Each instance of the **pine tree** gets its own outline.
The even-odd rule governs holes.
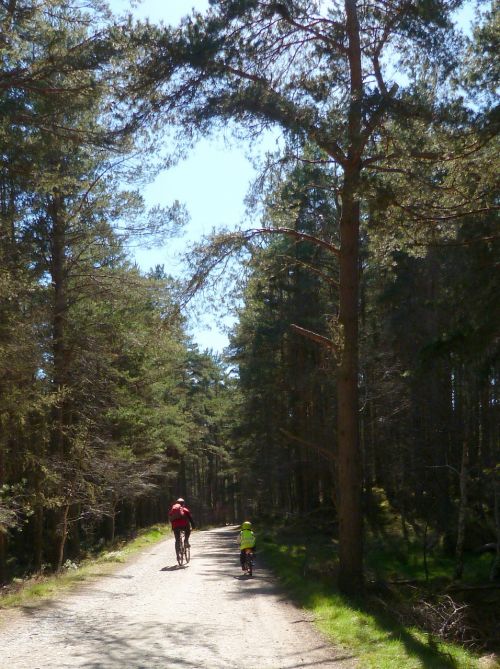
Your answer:
[[[485,194],[479,183],[464,199],[462,190],[450,187],[467,150],[472,150],[468,128],[475,114],[461,107],[459,98],[449,95],[446,82],[460,55],[459,41],[454,39],[451,15],[460,2],[419,2],[404,0],[388,7],[384,3],[360,4],[353,0],[325,3],[290,0],[283,2],[214,1],[205,16],[196,14],[175,30],[137,26],[133,37],[147,55],[129,72],[132,82],[129,90],[136,94],[135,119],[164,118],[203,133],[218,123],[232,121],[245,125],[252,131],[278,124],[284,132],[313,143],[341,172],[339,323],[342,343],[338,375],[338,444],[341,586],[348,593],[360,590],[363,581],[362,548],[361,475],[358,432],[358,325],[360,225],[369,201],[382,194],[402,212],[401,223],[407,217],[423,223],[457,216],[485,205]],[[400,174],[399,187],[389,190],[371,175],[385,172]],[[453,193],[445,202],[436,205],[437,191]],[[424,52],[425,69],[415,65]],[[421,193],[414,190],[418,181]]]

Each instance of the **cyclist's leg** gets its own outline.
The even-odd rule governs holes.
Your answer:
[[[242,570],[245,571],[245,561],[246,559],[244,550],[241,550],[240,553],[240,562]]]
[[[176,527],[178,528],[173,528],[175,539],[175,547],[176,551],[179,549],[180,545],[180,537],[181,529],[183,528],[180,528]]]
[[[189,525],[184,528],[185,534],[185,543],[186,547],[190,547],[189,539],[191,531],[191,529],[190,525]]]

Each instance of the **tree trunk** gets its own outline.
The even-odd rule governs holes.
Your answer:
[[[109,543],[113,544],[115,539],[116,529],[116,511],[117,503],[113,501],[112,505],[111,510],[109,517],[108,528],[109,528],[108,533],[108,539]]]
[[[69,504],[66,504],[61,511],[61,520],[57,535],[58,536],[57,557],[57,571],[60,571],[62,568],[64,560],[64,552],[68,530],[68,517],[70,506]]]
[[[494,506],[494,514],[496,533],[496,552],[494,560],[492,564],[489,577],[492,582],[500,576],[500,486],[498,480],[493,480],[494,492],[494,498],[493,502]]]
[[[43,565],[44,533],[44,509],[42,504],[39,500],[39,489],[37,489],[36,499],[33,518],[33,525],[34,523],[33,532],[34,536],[33,545],[33,554],[34,568],[36,572],[41,572]]]
[[[0,584],[6,583],[8,575],[7,572],[7,533],[0,529]]]
[[[363,585],[362,477],[359,444],[358,385],[359,254],[360,207],[358,190],[360,182],[361,156],[361,134],[363,85],[360,42],[356,0],[345,0],[347,27],[351,98],[348,117],[349,146],[341,194],[342,206],[340,225],[339,323],[341,328],[342,344],[337,384],[338,402],[338,473],[339,495],[339,587],[345,593],[351,595],[361,592]]]
[[[52,321],[52,339],[54,372],[53,373],[53,384],[55,392],[59,393],[65,388],[67,377],[67,360],[65,340],[65,326],[67,306],[65,266],[65,235],[64,222],[61,215],[61,198],[55,194],[49,210],[52,221],[51,260],[51,277],[54,294],[54,299]],[[54,411],[54,426],[52,436],[52,449],[55,454],[63,456],[65,449],[65,407],[66,401],[63,397],[57,400]]]
[[[426,520],[425,524],[423,536],[423,561],[426,583],[429,579],[428,556],[428,544],[429,546],[428,537],[428,523]]]
[[[54,298],[52,320],[53,378],[53,387],[56,394],[62,393],[66,390],[68,377],[68,358],[66,340],[67,295],[66,256],[66,232],[63,211],[63,203],[61,195],[54,191],[52,200],[48,209],[52,224],[51,249],[51,276]],[[51,450],[57,461],[62,464],[67,458],[69,451],[69,447],[67,435],[69,419],[68,401],[64,394],[57,398],[53,412],[53,422],[51,438]],[[67,535],[67,522],[69,507],[65,504],[60,508],[55,509],[53,514],[53,535],[55,543],[52,561],[52,566],[58,570],[62,567],[62,563]],[[62,481],[60,485],[64,488],[64,480],[67,476],[67,472],[61,472]]]
[[[0,525],[0,584],[7,582],[7,549],[8,539],[7,528]],[[0,442],[0,487],[6,482],[5,461],[5,453],[3,443]]]
[[[0,584],[1,584],[7,581],[7,528],[0,525]],[[5,463],[5,450],[2,442],[0,442],[0,487],[6,482]]]
[[[469,440],[466,432],[463,443],[460,477],[460,498],[458,518],[457,538],[455,558],[454,579],[458,580],[462,578],[464,565],[463,556],[465,537],[465,532],[468,504],[467,496],[469,459]],[[468,421],[468,416],[464,418]]]
[[[338,376],[338,469],[339,511],[339,555],[340,559],[339,586],[345,594],[354,594],[362,589],[363,579],[363,542],[361,494],[362,477],[359,447],[358,417],[358,251],[359,229],[359,204],[353,200],[354,182],[346,176],[342,206],[340,268],[340,299],[339,320],[342,330],[342,348]]]

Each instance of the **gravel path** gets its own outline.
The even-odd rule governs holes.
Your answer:
[[[115,573],[88,583],[72,593],[38,608],[14,614],[0,629],[0,669],[60,669],[84,667],[90,669],[291,669],[311,667],[326,669],[353,669],[356,665],[354,658],[329,644],[309,622],[308,615],[285,600],[271,575],[257,564],[254,579],[241,576],[235,528],[195,532],[191,535],[192,561],[186,568],[175,566],[173,539],[164,540]]]

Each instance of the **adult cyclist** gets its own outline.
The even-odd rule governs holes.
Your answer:
[[[191,513],[183,498],[178,498],[174,504],[171,507],[168,514],[175,537],[176,551],[180,542],[180,536],[182,530],[185,534],[185,543],[186,547],[190,547],[189,538],[191,531],[195,526]]]

